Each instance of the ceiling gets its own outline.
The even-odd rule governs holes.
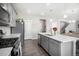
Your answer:
[[[14,3],[13,6],[15,7],[16,11],[18,14],[18,15],[22,15],[26,16],[24,15],[28,16],[26,15],[33,16],[48,16],[56,18],[63,18],[64,15],[76,14],[77,15],[78,14],[79,16],[79,4],[77,3],[49,3],[51,4],[47,3]],[[65,17],[66,17],[66,16],[65,15]]]

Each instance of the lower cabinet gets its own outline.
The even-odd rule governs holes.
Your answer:
[[[49,42],[47,37],[44,37],[43,40],[43,47],[48,53],[48,42]]]
[[[38,33],[38,43],[40,46],[40,41],[41,37]]]
[[[44,43],[44,39],[42,35],[40,35],[41,39],[40,37],[40,45],[43,46],[44,46],[43,43]]]
[[[39,35],[40,38],[38,44],[39,42],[41,46],[48,52],[48,42],[49,42],[47,37],[43,36],[44,35]]]
[[[46,37],[48,36],[40,35],[39,36],[40,38],[39,39],[40,43],[39,44],[50,54],[48,55],[55,56],[73,56],[73,42],[67,42],[63,43],[56,40],[52,38]]]
[[[60,43],[52,39],[50,39],[49,42],[49,54],[52,55],[56,56],[60,56],[61,48]]]

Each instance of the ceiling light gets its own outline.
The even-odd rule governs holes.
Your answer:
[[[70,21],[69,19],[69,23],[72,23],[71,19]]]
[[[43,16],[46,14],[43,12],[40,14]]]
[[[73,20],[71,21],[74,23],[77,21]]]
[[[30,14],[31,12],[31,10],[27,10],[27,13]]]
[[[64,15],[64,18],[67,18],[67,15]]]
[[[70,20],[69,23],[75,23],[77,21],[73,20]]]
[[[50,22],[53,22],[53,19],[50,19]]]
[[[50,6],[50,3],[46,3],[47,6]]]

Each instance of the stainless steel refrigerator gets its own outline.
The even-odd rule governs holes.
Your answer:
[[[21,33],[21,38],[20,36],[21,42],[22,47],[24,44],[24,21],[21,22],[16,22],[16,27],[11,27],[11,33]]]

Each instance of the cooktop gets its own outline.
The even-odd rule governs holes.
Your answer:
[[[18,39],[0,39],[0,48],[12,47],[13,47],[15,43]]]

